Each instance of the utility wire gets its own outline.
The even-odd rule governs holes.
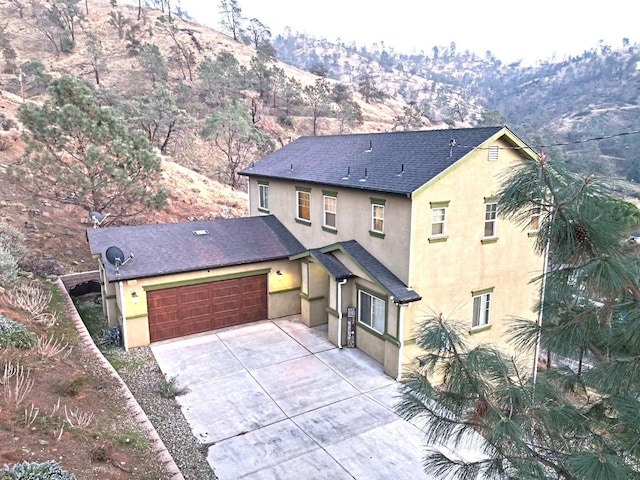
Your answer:
[[[598,141],[620,137],[632,135],[640,134],[640,130],[636,130],[634,131],[622,132],[614,134],[588,138],[569,142],[562,142],[542,145],[521,147],[521,146],[508,147],[498,146],[499,149],[512,150],[538,150],[546,148],[581,144],[594,141]],[[491,148],[495,148],[495,146],[491,147],[485,147],[462,145],[457,144],[453,138],[449,145],[453,147],[476,149],[474,150],[487,150]]]

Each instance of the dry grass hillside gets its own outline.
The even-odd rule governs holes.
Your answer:
[[[8,148],[0,152],[0,221],[8,223],[24,233],[33,263],[58,274],[92,269],[96,267],[90,257],[85,232],[90,225],[88,212],[78,207],[32,196],[11,181],[7,171],[12,164],[19,161],[24,151],[23,141],[19,139],[11,142]],[[168,204],[160,211],[133,219],[131,223],[162,223],[241,216],[247,214],[247,198],[245,193],[234,190],[168,159],[163,160],[162,184],[169,192]],[[0,92],[0,110],[11,118],[20,104],[20,99],[6,92]]]
[[[78,76],[94,84],[94,74],[89,57],[87,40],[92,33],[100,39],[106,60],[106,68],[101,71],[99,88],[116,92],[124,97],[133,94],[138,78],[139,61],[125,51],[126,38],[120,38],[109,14],[117,15],[126,21],[128,26],[138,25],[138,40],[158,45],[164,57],[170,58],[172,41],[169,35],[157,26],[156,21],[163,14],[158,10],[145,9],[137,21],[137,7],[126,5],[111,6],[107,0],[88,0],[88,15],[77,28],[76,45],[71,53],[57,53],[52,44],[39,29],[27,9],[22,19],[12,1],[0,0],[0,18],[4,19],[4,31],[17,55],[15,65],[21,65],[28,60],[39,59],[53,78],[65,75]],[[0,220],[19,228],[26,236],[34,262],[55,263],[51,268],[57,273],[82,270],[95,267],[89,257],[84,232],[88,225],[88,211],[25,194],[17,185],[8,182],[7,168],[22,157],[24,144],[13,136],[0,151]],[[164,161],[163,183],[170,193],[169,203],[164,210],[133,220],[138,223],[159,223],[244,215],[247,210],[246,194],[231,189],[213,180],[216,161],[216,150],[198,135],[207,111],[189,112],[194,122],[181,128]],[[189,45],[197,64],[222,52],[230,52],[247,68],[255,50],[215,30],[174,17],[179,41]],[[260,105],[257,114],[259,128],[275,139],[279,147],[302,135],[310,133],[311,118],[301,116],[292,117],[292,126],[282,126],[267,105]],[[392,127],[394,117],[401,112],[403,103],[393,100],[368,105],[356,91],[353,98],[361,107],[364,122],[357,131],[389,131]],[[7,118],[15,118],[15,112],[22,102],[20,85],[17,75],[4,69],[0,75],[0,110]],[[169,80],[174,87],[192,88],[198,81],[195,70],[193,80],[185,79],[182,71],[174,65],[169,70]],[[285,64],[278,63],[288,76],[297,79],[303,86],[313,84],[318,77]],[[320,134],[337,133],[337,121],[324,117],[319,123]],[[25,88],[26,101],[42,102],[46,95],[44,90]]]

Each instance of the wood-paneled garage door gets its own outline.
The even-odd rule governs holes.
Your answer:
[[[149,291],[147,294],[150,341],[153,342],[255,321],[267,318],[267,275],[255,275],[246,277],[173,288]]]

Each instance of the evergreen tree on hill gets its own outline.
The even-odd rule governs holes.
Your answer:
[[[160,159],[153,150],[144,132],[129,130],[124,120],[116,115],[111,108],[100,105],[92,88],[81,80],[69,77],[63,77],[52,82],[49,88],[50,98],[41,106],[29,103],[23,105],[17,115],[25,128],[24,138],[27,144],[25,156],[13,171],[21,186],[35,195],[64,203],[74,204],[84,208],[110,214],[114,220],[135,215],[144,211],[161,208],[166,203],[166,191],[157,185],[162,166]]]

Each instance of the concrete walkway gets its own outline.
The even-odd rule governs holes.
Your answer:
[[[180,386],[188,387],[191,392],[176,398],[198,441],[208,446],[208,461],[220,480],[247,479],[333,479],[428,479],[420,464],[424,453],[419,428],[399,418],[392,410],[398,399],[397,382],[383,373],[381,365],[357,349],[337,349],[326,339],[326,326],[308,328],[294,317],[284,319],[260,322],[201,335],[155,344],[151,347],[162,371],[169,376],[177,375]]]

